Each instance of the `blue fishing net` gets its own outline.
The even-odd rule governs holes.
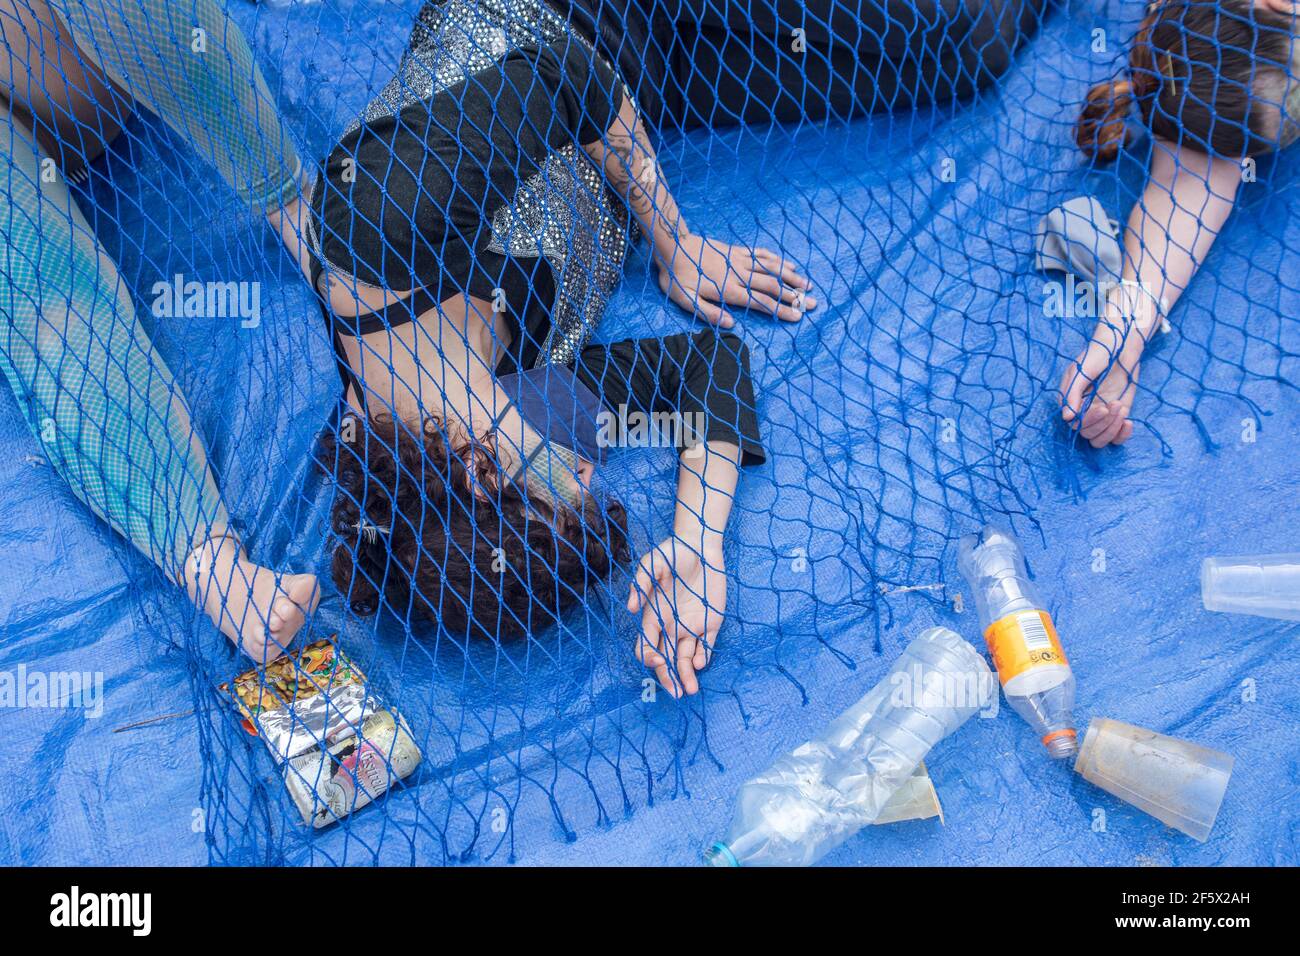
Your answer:
[[[190,823],[211,863],[503,862],[529,858],[521,849],[573,841],[663,801],[711,790],[722,775],[805,739],[782,728],[785,715],[850,699],[893,659],[917,621],[970,622],[952,561],[958,536],[998,514],[1035,539],[1047,501],[1057,514],[1092,490],[1106,459],[1061,418],[1061,380],[1094,332],[1110,245],[1136,263],[1148,241],[1123,231],[1162,152],[1187,177],[1186,151],[1213,145],[1151,136],[1182,80],[1186,113],[1221,93],[1193,82],[1190,54],[1161,36],[1115,161],[1084,156],[1075,143],[1080,108],[1091,85],[1127,75],[1145,4],[948,0],[797,3],[669,0],[198,3],[19,2],[3,18],[12,61],[9,100],[3,367],[15,397],[3,407],[32,432],[8,443],[50,463],[48,511],[81,509],[76,539],[120,561],[130,607],[126,632],[189,688],[129,695],[121,722],[179,712],[189,755],[159,773],[198,782]],[[368,491],[335,478],[338,458],[356,447],[338,373],[337,339],[307,278],[266,217],[299,187],[315,202],[348,135],[495,68],[514,51],[561,44],[612,72],[635,100],[668,187],[695,233],[778,251],[812,280],[818,307],[794,323],[731,304],[749,359],[765,463],[742,469],[726,535],[726,621],[697,695],[675,700],[634,657],[642,619],[624,608],[636,560],[673,532],[678,449],[616,447],[594,485],[604,514],[613,500],[625,509],[632,562],[583,577],[575,608],[513,640],[450,631],[434,610],[457,596],[392,590],[383,527],[367,533]],[[401,716],[423,760],[371,805],[305,825],[278,760],[246,726],[225,685],[251,665],[175,585],[195,541],[227,525],[260,566],[318,576],[322,597],[296,646],[329,636],[359,668],[375,705]],[[1136,435],[1163,459],[1212,453],[1263,430],[1279,393],[1289,400],[1297,373],[1294,165],[1287,150],[1256,148],[1240,166],[1237,242],[1215,245],[1213,268],[1155,323],[1132,404]],[[496,250],[526,265],[547,332],[530,343],[529,365],[568,364],[578,343],[659,337],[708,327],[666,299],[640,227],[602,169],[572,140],[484,212]],[[70,126],[50,71],[77,90],[97,73],[123,129],[102,155]],[[1099,220],[1068,216],[1071,255],[1036,261],[1036,233],[1049,210],[1078,195],[1096,198]],[[1255,138],[1285,144],[1288,71],[1241,92],[1264,103],[1246,122]],[[1279,28],[1242,2],[1218,4],[1213,43],[1240,46]],[[51,627],[46,667],[55,667],[69,639],[47,616],[23,611],[14,586],[7,601],[14,635]],[[305,260],[347,274],[347,240],[300,230]],[[423,558],[468,567],[477,557],[451,551]],[[32,52],[48,36],[63,60]],[[1212,17],[1170,35],[1207,33]],[[350,499],[358,527],[337,520]],[[51,554],[40,535],[20,546]]]

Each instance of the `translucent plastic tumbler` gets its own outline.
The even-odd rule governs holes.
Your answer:
[[[1234,761],[1231,756],[1209,748],[1110,719],[1094,718],[1090,723],[1074,768],[1087,781],[1201,842],[1208,839],[1228,785]]]
[[[1300,622],[1300,554],[1281,554],[1264,556],[1207,558],[1202,562],[1201,577],[1202,599],[1205,610],[1247,614]]]

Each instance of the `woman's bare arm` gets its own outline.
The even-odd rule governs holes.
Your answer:
[[[667,188],[654,150],[632,100],[624,95],[618,112],[602,140],[583,145],[585,149],[604,170],[608,180],[627,201],[643,231],[649,238],[657,261],[670,260],[675,250],[677,239],[689,232],[675,200]]]
[[[1105,311],[1088,345],[1067,368],[1060,383],[1064,419],[1095,447],[1124,442],[1132,433],[1131,411],[1143,350],[1170,309],[1186,289],[1231,213],[1241,181],[1241,165],[1163,141],[1157,141],[1147,184],[1126,225],[1124,237],[1125,257],[1121,285],[1110,291]]]
[[[642,634],[635,647],[638,659],[654,670],[662,686],[676,697],[699,692],[698,671],[704,669],[713,651],[726,611],[727,577],[723,548],[724,533],[732,510],[738,482],[741,451],[738,445],[710,440],[690,447],[681,454],[673,534],[644,556],[629,591],[627,609],[642,616]]]
[[[806,294],[812,285],[790,263],[774,251],[744,247],[702,237],[691,233],[668,186],[642,121],[631,98],[624,96],[620,108],[602,139],[582,146],[604,170],[609,183],[624,197],[651,244],[663,291],[677,304],[715,324],[730,328],[735,322],[723,305],[751,306],[788,321],[796,321],[818,304]]]
[[[1243,171],[1238,163],[1158,141],[1143,199],[1133,210],[1126,229],[1124,279],[1151,293],[1166,314],[1186,289],[1232,211]],[[1156,319],[1147,319],[1146,338],[1154,331]]]

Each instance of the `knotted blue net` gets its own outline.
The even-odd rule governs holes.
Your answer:
[[[1046,0],[383,0],[15,0],[0,7],[7,53],[0,359],[5,378],[7,553],[32,572],[3,585],[7,661],[107,672],[113,728],[49,730],[49,740],[126,748],[93,763],[109,819],[90,823],[114,859],[204,860],[225,864],[530,862],[590,835],[587,863],[619,858],[608,836],[647,821],[628,842],[640,862],[687,862],[718,826],[736,783],[871,685],[921,623],[942,623],[977,637],[953,562],[957,538],[989,518],[1009,516],[1059,586],[1054,611],[1085,690],[1123,719],[1142,665],[1105,666],[1115,635],[1099,617],[1130,594],[1137,615],[1175,597],[1118,583],[1069,621],[1099,547],[1144,580],[1139,544],[1103,540],[1153,487],[1250,460],[1256,512],[1284,509],[1292,482],[1276,452],[1254,454],[1274,414],[1292,424],[1297,371],[1296,94],[1290,18],[1261,3],[1051,3]],[[725,497],[722,569],[701,599],[722,624],[695,693],[678,696],[636,657],[645,624],[627,605],[639,560],[674,535],[683,447],[622,436],[583,488],[574,458],[535,440],[456,432],[452,414],[509,353],[518,370],[572,367],[594,344],[644,357],[653,343],[682,334],[697,365],[743,348],[750,381],[706,402],[674,352],[645,389],[661,398],[669,380],[735,429],[752,413],[762,456],[739,467],[735,494],[703,480],[704,496]],[[291,593],[310,609],[293,648],[328,637],[360,670],[369,710],[341,722],[354,735],[375,708],[399,715],[421,757],[413,772],[395,773],[390,737],[379,799],[305,822],[285,765],[223,687],[256,663],[223,633],[262,634],[276,622],[244,596],[254,586]],[[650,235],[668,193],[692,235],[773,253],[813,286],[784,320],[735,272],[731,299],[696,276],[671,297]],[[452,89],[495,89],[522,55],[541,65],[545,155],[507,155],[499,181],[478,152],[411,154],[398,138],[517,144],[526,133],[471,114],[449,130],[429,105]],[[1166,730],[1246,672],[1215,673],[1170,651],[1181,686],[1147,722]],[[57,807],[9,843],[23,860],[83,859],[82,850],[39,848],[35,833],[66,831],[76,783],[56,772]],[[959,751],[933,769],[961,808],[1021,785],[964,772]],[[993,852],[992,821],[945,840],[949,860],[1053,859],[1023,833],[1024,856]],[[474,371],[445,303],[472,294],[493,361]],[[1252,814],[1235,823],[1250,861],[1294,855]],[[655,158],[615,148],[617,105],[628,103]],[[465,236],[454,185],[484,179],[476,234]],[[338,774],[366,784],[341,758],[298,786],[308,801]],[[1183,507],[1157,492],[1138,541]],[[1119,467],[1136,489],[1119,511],[1091,502],[1125,494],[1105,478]],[[1071,859],[1125,859],[1091,847],[1086,819]],[[1013,751],[1023,730],[1007,724],[988,753]],[[297,747],[328,746],[327,734],[301,722]],[[588,537],[549,533],[566,511]],[[36,744],[14,750],[15,769],[38,763]],[[1030,770],[1024,786],[1069,799]],[[907,835],[876,837],[908,860]],[[723,330],[705,320],[720,306],[735,324]],[[389,293],[385,318],[359,322]],[[1252,717],[1223,732],[1244,740]]]

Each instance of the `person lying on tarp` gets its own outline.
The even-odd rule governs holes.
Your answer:
[[[317,600],[315,576],[283,574],[254,564],[235,529],[187,404],[139,321],[120,280],[61,183],[49,184],[38,138],[66,170],[95,154],[81,140],[110,136],[117,127],[111,88],[137,97],[208,158],[236,192],[262,210],[293,251],[304,228],[297,157],[242,36],[213,0],[195,0],[182,10],[158,0],[143,3],[58,1],[58,24],[46,11],[40,29],[17,14],[3,19],[13,73],[7,98],[13,109],[7,246],[24,253],[5,277],[11,293],[0,365],[52,464],[78,496],[188,591],[227,636],[257,661],[273,656],[292,639]],[[967,96],[1001,72],[1036,22],[1042,0],[904,2],[896,0],[833,5],[834,24],[818,8],[782,3],[752,5],[744,14],[703,3],[679,5],[671,18],[652,1],[563,7],[619,67],[660,126],[825,119]],[[524,301],[504,295],[522,289],[520,273],[491,291],[505,323],[522,322],[507,346],[493,318],[494,350],[535,350],[557,368],[575,360],[621,266],[628,236],[617,210],[605,208],[604,176],[615,186],[621,172],[654,180],[624,191],[643,219],[652,205],[658,276],[671,299],[724,327],[734,321],[726,306],[748,305],[790,319],[813,306],[799,275],[772,253],[709,243],[687,232],[670,237],[671,259],[661,256],[663,231],[681,222],[638,127],[613,122],[604,149],[586,154],[604,163],[602,170],[576,155],[581,143],[549,153],[541,179],[551,203],[530,225],[547,222],[546,236],[512,226],[529,204],[516,203],[493,233],[516,266],[530,259],[522,247],[544,245]],[[412,40],[412,52],[441,31],[443,58],[481,69],[532,37],[540,20],[550,21],[547,38],[558,37],[551,8],[532,1],[508,5],[456,2],[422,8]],[[745,460],[743,412],[714,405],[721,381],[746,406],[737,341],[704,337],[662,344],[656,373],[675,365],[692,393],[704,389],[699,355],[685,353],[703,352],[713,381],[703,399],[716,420],[732,420]],[[357,298],[353,317],[403,298],[412,313],[428,289],[351,285],[346,268],[320,268],[330,300]],[[629,606],[658,622],[690,616],[659,591],[647,601],[648,586],[679,566],[675,538],[644,569]],[[432,91],[428,48],[366,113],[389,115]],[[192,57],[197,32],[207,36],[212,56]],[[492,264],[490,249],[478,248],[475,269]],[[533,306],[551,296],[549,324]],[[602,379],[603,399],[613,394],[614,383]],[[683,417],[699,410],[683,400]]]
[[[592,492],[592,475],[608,444],[628,444],[627,415],[669,416],[681,454],[673,532],[641,559],[626,602],[642,625],[636,653],[674,694],[695,693],[727,608],[723,544],[741,466],[763,462],[747,350],[735,336],[713,332],[589,345],[627,253],[626,208],[648,240],[660,286],[671,300],[722,328],[735,322],[729,307],[749,307],[792,321],[816,305],[808,282],[778,253],[704,239],[690,228],[666,186],[631,86],[653,100],[657,124],[681,127],[847,115],[969,94],[1003,68],[1035,20],[1038,3],[1006,3],[968,13],[965,3],[946,4],[920,28],[912,6],[861,4],[858,37],[878,20],[883,45],[871,63],[811,26],[813,49],[793,55],[768,35],[783,22],[780,13],[730,29],[706,8],[673,21],[638,18],[636,8],[570,7],[568,23],[545,4],[427,3],[398,74],[331,151],[305,224],[312,248],[302,261],[323,301],[351,413],[324,440],[324,465],[337,479],[332,577],[357,613],[425,614],[454,634],[494,639],[536,632],[555,623],[624,557],[627,515],[618,503]],[[692,39],[693,61],[673,41],[720,29],[730,38],[714,60]],[[779,66],[774,85],[759,83],[765,64]],[[737,84],[733,70],[748,57],[748,79]],[[604,413],[615,418],[606,430],[595,421]]]
[[[427,616],[453,635],[495,639],[537,632],[553,624],[627,555],[625,510],[592,490],[593,471],[609,446],[628,444],[631,416],[651,417],[680,454],[673,532],[641,559],[626,605],[642,617],[638,656],[673,694],[694,693],[725,613],[727,580],[722,545],[741,466],[763,463],[747,349],[735,335],[710,331],[595,345],[587,344],[621,271],[632,220],[649,243],[661,287],[671,300],[724,327],[734,322],[727,307],[746,306],[792,321],[816,305],[808,282],[778,253],[706,239],[691,230],[668,189],[634,103],[612,67],[545,10],[521,36],[483,20],[468,24],[472,45],[460,59],[448,53],[466,23],[445,29],[435,10],[418,25],[401,74],[330,151],[304,223],[312,249],[304,258],[336,348],[349,411],[324,440],[324,465],[335,477],[333,578],[355,612]]]
[[[1297,6],[1288,0],[1219,0],[1208,2],[1153,2],[1130,47],[1128,75],[1090,89],[1077,128],[1077,144],[1091,159],[1114,160],[1128,137],[1127,119],[1135,103],[1142,122],[1154,136],[1148,182],[1125,227],[1122,282],[1112,290],[1090,341],[1065,370],[1060,381],[1063,418],[1094,447],[1124,443],[1133,433],[1131,414],[1144,350],[1205,259],[1233,207],[1252,158],[1283,148],[1300,136],[1300,46],[1295,37]]]

